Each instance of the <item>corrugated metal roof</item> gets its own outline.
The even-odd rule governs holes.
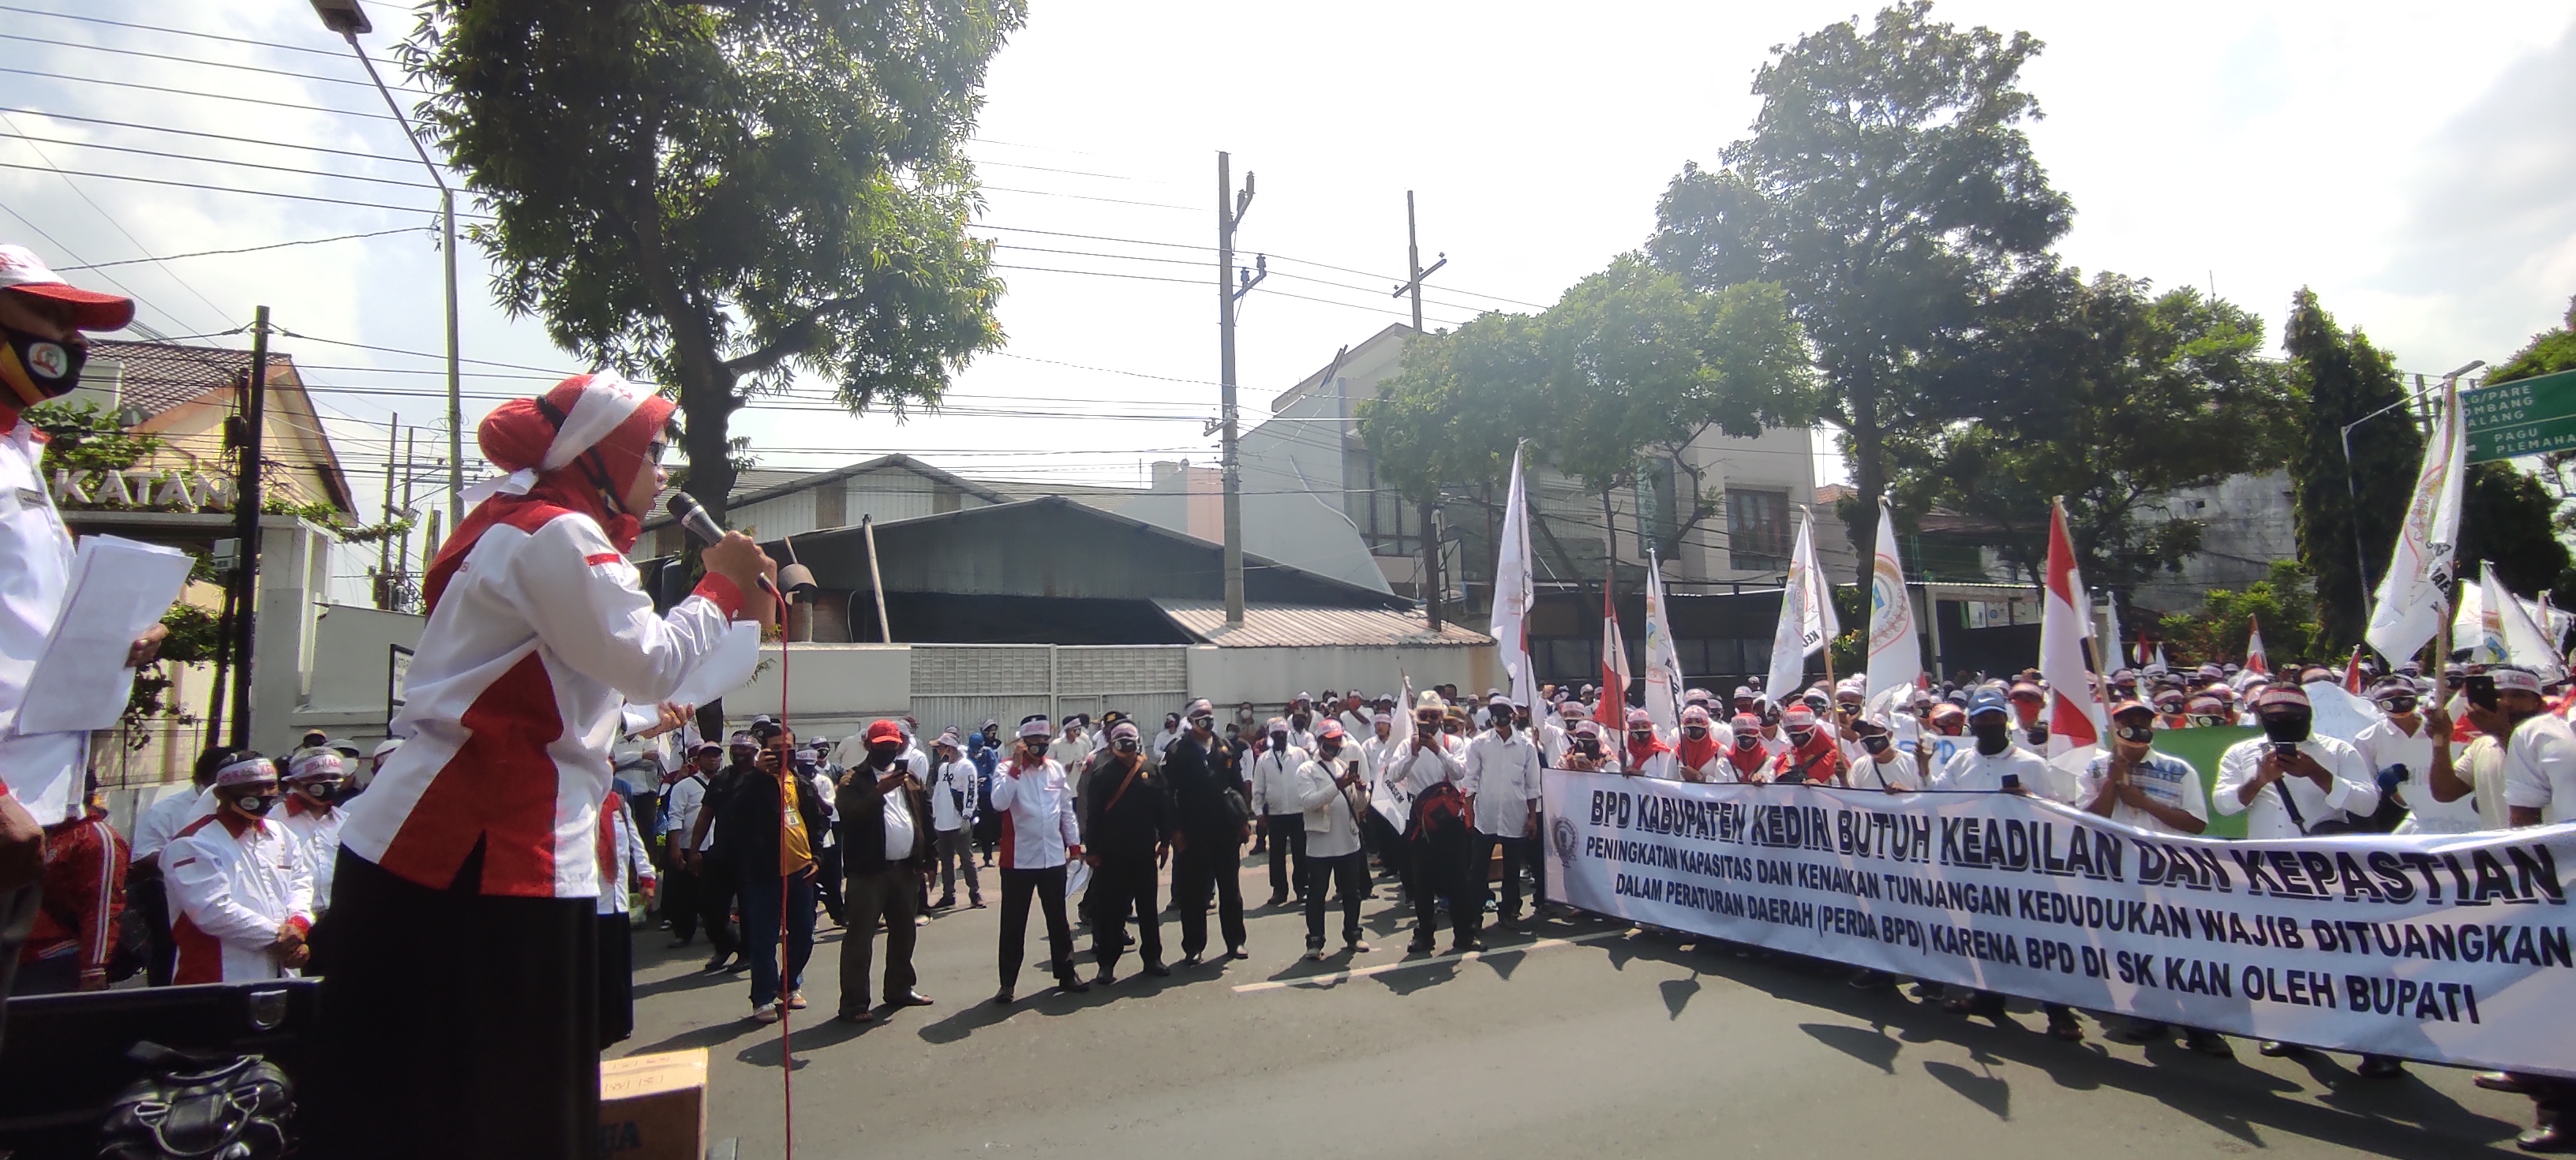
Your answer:
[[[1193,637],[1223,647],[1412,646],[1447,647],[1493,646],[1493,638],[1453,624],[1444,624],[1438,634],[1433,634],[1420,613],[1382,609],[1336,608],[1247,603],[1243,627],[1228,629],[1223,602],[1166,598],[1153,603]]]

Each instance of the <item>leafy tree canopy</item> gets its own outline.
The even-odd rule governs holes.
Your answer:
[[[2371,584],[2358,570],[2367,559],[2374,573],[2385,568],[2420,466],[2425,436],[2403,407],[2365,419],[2408,398],[2390,355],[2374,346],[2359,330],[2340,329],[2312,290],[2304,288],[2295,294],[2284,335],[2295,397],[2305,404],[2289,466],[2297,489],[2297,535],[2302,565],[2314,576],[2323,654],[2347,650],[2362,636]],[[2346,457],[2343,428],[2356,423],[2349,435],[2350,458]]]
[[[1973,376],[1942,373],[1961,364],[1955,349],[1979,341],[1989,307],[2034,270],[2048,267],[2047,248],[2071,226],[2072,205],[2051,187],[2021,126],[2041,115],[2035,100],[2019,87],[2020,71],[2043,45],[2032,37],[1934,22],[1928,0],[1884,8],[1868,28],[1846,20],[1778,48],[1752,87],[1764,102],[1749,136],[1725,148],[1717,169],[1686,166],[1664,193],[1649,250],[1657,263],[1704,289],[1760,280],[1780,283],[1814,347],[1825,385],[1818,417],[1842,432],[1857,494],[1850,530],[1866,584],[1878,500],[1890,483],[1889,445],[1986,412],[1993,387]]]
[[[2169,661],[2176,666],[2214,662],[2242,663],[2252,622],[2260,621],[2268,659],[2276,673],[2292,663],[2341,664],[2346,656],[2319,643],[2318,605],[2307,573],[2294,561],[2274,561],[2268,577],[2239,592],[2217,588],[2206,593],[2199,612],[2164,616],[2159,625]]]
[[[493,221],[473,233],[498,266],[493,288],[507,310],[542,317],[556,342],[591,359],[673,385],[686,419],[692,493],[720,516],[735,473],[726,455],[728,417],[755,392],[781,389],[798,370],[830,379],[850,410],[936,403],[958,366],[1002,341],[992,310],[1001,292],[987,248],[965,228],[977,201],[975,173],[964,153],[989,59],[1026,18],[1023,0],[933,0],[895,5],[849,0],[727,0],[719,5],[633,0],[430,0],[406,52],[410,69],[437,90],[421,111]]]

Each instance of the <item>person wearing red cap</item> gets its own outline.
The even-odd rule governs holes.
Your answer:
[[[309,1105],[316,1121],[308,1150],[315,1157],[555,1157],[584,1154],[597,1142],[599,1083],[597,1041],[597,813],[612,785],[612,747],[627,703],[662,705],[697,675],[724,685],[734,673],[701,673],[735,637],[774,623],[775,603],[760,590],[775,568],[749,537],[732,533],[700,554],[706,573],[692,592],[658,615],[626,554],[640,537],[640,518],[668,479],[660,465],[674,403],[609,373],[573,376],[539,397],[502,403],[479,425],[482,454],[508,476],[470,489],[479,501],[444,545],[423,578],[428,617],[393,732],[409,736],[350,807],[342,829],[321,1001],[329,1010]]]
[[[0,245],[0,720],[14,719],[25,695],[28,676],[60,617],[68,591],[74,549],[41,470],[45,436],[22,418],[22,410],[66,394],[78,385],[86,351],[86,331],[112,331],[128,325],[134,312],[129,299],[70,286],[23,246]],[[5,1005],[20,954],[40,908],[45,827],[82,816],[78,792],[88,763],[87,731],[23,734],[0,727],[0,1005]],[[157,624],[127,650],[127,668],[153,661],[167,631]]]
[[[886,934],[886,966],[880,993],[886,1011],[931,1003],[916,987],[917,977],[913,962],[921,892],[930,877],[935,839],[927,788],[914,779],[906,758],[907,740],[899,723],[883,719],[873,722],[860,737],[865,752],[860,763],[841,775],[836,792],[847,923],[841,949],[839,1019],[866,1024],[877,1017],[869,1004],[869,977],[876,929],[882,919]]]

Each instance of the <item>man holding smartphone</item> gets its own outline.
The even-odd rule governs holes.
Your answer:
[[[2060,788],[2061,778],[2042,756],[2015,743],[2015,708],[2002,690],[1991,685],[1976,690],[1968,705],[1969,731],[1976,743],[1956,753],[1933,781],[1931,789],[1950,792],[1998,792],[2065,800],[2072,796],[2070,787]],[[1952,1013],[1985,1015],[1999,1020],[2005,1009],[2005,997],[1990,992],[1971,991],[1948,998],[1943,1007]],[[2084,1035],[2071,1007],[2043,1003],[2050,1036],[2072,1042]]]

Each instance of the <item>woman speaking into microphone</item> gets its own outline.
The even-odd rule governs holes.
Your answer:
[[[612,748],[624,703],[666,703],[729,636],[772,624],[775,605],[758,587],[775,568],[749,537],[733,533],[704,551],[705,578],[666,614],[657,615],[626,555],[640,535],[639,519],[666,480],[660,464],[673,404],[610,373],[571,377],[536,399],[506,402],[479,424],[482,454],[509,475],[468,492],[483,497],[431,563],[422,588],[429,614],[392,733],[409,737],[353,805],[341,833],[320,1000],[325,1065],[314,1076],[315,1154],[331,1157],[577,1157],[596,1148],[598,1070],[594,900],[600,891],[596,811],[610,788]]]

